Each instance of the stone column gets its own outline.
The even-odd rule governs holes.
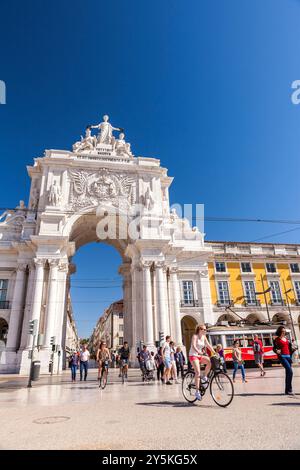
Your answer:
[[[29,270],[29,275],[28,277],[27,288],[25,306],[22,327],[20,349],[25,349],[27,345],[28,339],[28,332],[30,316],[32,302],[33,294],[34,277],[35,275],[34,265],[31,261],[28,266]]]
[[[152,303],[152,298],[151,277],[150,268],[153,262],[145,261],[142,264],[142,275],[143,297],[143,309],[144,331],[144,341],[146,345],[150,348],[154,346],[153,318]]]
[[[156,276],[157,296],[158,318],[158,326],[159,332],[162,332],[165,337],[167,333],[167,309],[166,286],[167,281],[166,276],[166,268],[164,262],[155,262]]]
[[[57,298],[58,270],[58,266],[59,260],[55,259],[50,259],[48,260],[50,268],[48,281],[49,285],[48,289],[47,306],[47,312],[45,330],[44,347],[50,349],[50,340],[53,335],[54,337],[55,318],[57,303]]]
[[[16,351],[19,345],[18,343],[20,338],[22,318],[22,313],[24,305],[24,290],[26,278],[26,274],[27,264],[19,264],[17,267],[17,272],[16,277],[13,297],[10,316],[8,334],[6,348],[7,351]]]
[[[173,321],[175,336],[174,340],[177,345],[182,346],[182,332],[181,328],[180,307],[180,293],[176,267],[170,267],[170,283],[172,302],[173,317]]]
[[[31,316],[30,320],[38,320],[38,327],[37,331],[39,331],[39,324],[40,320],[41,306],[43,291],[44,275],[45,259],[36,258],[34,259],[35,267],[35,276],[33,288],[34,289],[33,294],[32,308],[31,312]],[[28,335],[28,347],[30,347],[32,343],[32,335]]]

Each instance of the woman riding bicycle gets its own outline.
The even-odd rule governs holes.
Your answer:
[[[99,381],[102,376],[103,372],[108,366],[108,361],[110,361],[111,360],[110,353],[107,347],[105,342],[101,342],[97,352],[96,359],[98,363],[98,379]]]
[[[211,368],[211,364],[210,359],[206,354],[206,349],[210,350],[210,352],[215,356],[215,351],[208,341],[205,334],[206,332],[206,326],[201,324],[196,327],[195,333],[192,337],[190,350],[189,353],[189,360],[192,365],[195,372],[195,381],[196,391],[195,395],[198,400],[201,400],[202,397],[199,390],[200,388],[200,364],[204,364],[205,368],[204,375],[202,379],[203,382],[207,382],[208,380],[207,376]]]

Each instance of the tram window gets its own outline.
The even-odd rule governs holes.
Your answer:
[[[222,343],[221,340],[221,336],[219,335],[211,335],[209,338],[210,341],[213,346],[217,346],[215,345]]]
[[[270,334],[263,334],[263,345],[266,346],[271,346],[272,344],[272,339]]]
[[[226,335],[227,348],[228,347],[229,347],[233,346],[234,338],[234,336],[232,335]]]
[[[253,343],[253,339],[252,335],[245,335],[243,342],[243,347],[251,347]]]

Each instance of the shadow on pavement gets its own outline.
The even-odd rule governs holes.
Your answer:
[[[184,408],[189,407],[194,407],[198,405],[196,404],[184,402],[178,402],[164,401],[160,401],[158,402],[144,402],[136,403],[136,405],[146,406],[159,407],[180,407]],[[214,408],[214,406],[212,405],[201,405],[201,408]]]
[[[288,406],[286,407],[291,406],[300,406],[300,402],[294,402],[290,401],[292,402],[275,403],[270,404],[270,406]]]
[[[283,393],[235,393],[234,396],[244,397],[253,396],[285,396],[285,394]],[[294,394],[296,395],[300,395],[300,394]]]

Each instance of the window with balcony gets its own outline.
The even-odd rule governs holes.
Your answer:
[[[241,265],[241,271],[244,273],[251,273],[252,271],[251,267],[251,263],[249,262],[242,262]]]
[[[300,273],[300,267],[298,263],[291,263],[290,266],[291,272],[294,273]]]
[[[182,281],[183,300],[182,302],[183,306],[194,306],[195,301],[194,296],[194,294],[193,281]]]
[[[7,300],[8,281],[7,279],[6,279],[0,279],[0,309],[10,308],[8,306],[9,302]]]
[[[294,284],[296,296],[296,300],[297,300],[299,304],[300,302],[300,281],[295,281]]]
[[[255,290],[255,285],[254,281],[245,281],[244,284],[245,295],[245,299],[246,305],[257,305],[257,302]]]
[[[266,269],[268,273],[276,273],[276,264],[274,263],[266,263]]]
[[[216,272],[221,273],[225,273],[226,271],[226,266],[225,262],[216,262],[215,265]]]
[[[270,281],[269,286],[270,284],[271,290],[271,292],[270,290],[272,304],[276,305],[280,304],[281,306],[283,302],[282,300],[281,291],[279,281]]]
[[[230,304],[230,300],[228,282],[226,281],[218,281],[218,293],[219,303],[222,305],[228,305]]]

